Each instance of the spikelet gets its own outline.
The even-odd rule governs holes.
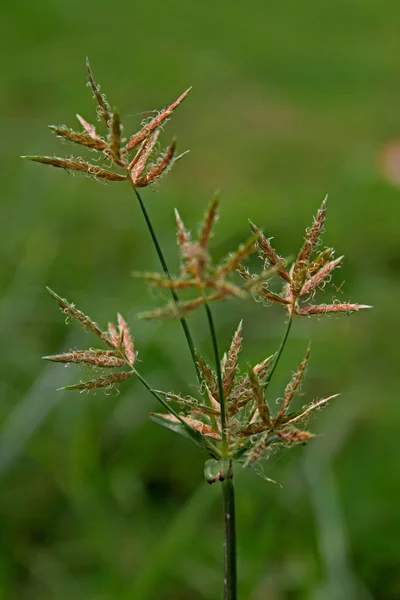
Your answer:
[[[79,171],[84,172],[96,178],[111,181],[122,181],[127,179],[126,175],[117,174],[88,163],[83,159],[79,157],[77,158],[63,158],[44,156],[23,156],[20,158],[25,158],[32,161],[50,165],[55,167],[62,168],[68,171]]]
[[[310,305],[303,307],[296,307],[294,312],[298,315],[303,316],[309,316],[314,314],[323,315],[321,314],[344,312],[348,314],[363,309],[368,309],[373,307],[367,305],[348,303],[336,303],[330,304]]]
[[[132,178],[132,182],[135,187],[144,187],[154,182],[161,177],[163,173],[167,171],[177,159],[177,157],[174,161],[174,156],[176,145],[176,140],[174,139],[163,155],[159,159],[155,166],[148,172],[144,175],[135,179]]]
[[[65,353],[56,355],[44,356],[43,359],[55,362],[89,364],[98,367],[114,368],[124,366],[125,360],[116,353],[112,351],[96,350],[75,350]]]
[[[207,387],[210,391],[212,395],[218,399],[218,387],[216,379],[210,368],[201,356],[196,352],[196,361],[203,379]]]
[[[133,272],[132,274],[134,277],[146,280],[149,284],[154,285],[161,288],[176,289],[177,290],[182,289],[186,289],[192,287],[197,286],[197,282],[193,280],[189,280],[174,278],[167,278],[158,273],[140,272]]]
[[[258,245],[264,259],[269,262],[273,266],[278,266],[277,272],[279,276],[287,282],[290,283],[291,279],[285,268],[284,264],[284,260],[280,257],[272,246],[269,239],[267,239],[257,226],[250,221],[250,225],[255,234],[258,234]]]
[[[109,345],[113,346],[108,337],[100,328],[97,323],[93,321],[86,315],[82,312],[77,309],[74,305],[70,303],[65,299],[57,295],[54,291],[48,287],[46,288],[50,294],[56,301],[58,303],[64,314],[79,321],[82,327],[90,330],[98,337],[104,341]]]
[[[286,421],[287,424],[291,424],[297,422],[302,422],[307,419],[309,414],[314,411],[324,406],[331,400],[341,395],[339,394],[335,394],[317,401],[311,403],[299,414],[291,418]]]
[[[313,277],[325,264],[331,260],[333,260],[334,250],[333,248],[326,248],[319,253],[316,257],[309,265],[307,271],[307,278]]]
[[[85,119],[78,114],[76,114],[77,119],[85,130],[93,140],[102,141],[104,144],[104,149],[106,147],[106,143],[101,136],[98,135],[94,126],[86,121]],[[102,150],[103,148],[98,148]]]
[[[233,337],[232,341],[222,372],[222,378],[224,398],[229,396],[235,376],[238,363],[238,358],[242,343],[242,322],[241,320]]]
[[[62,387],[57,389],[60,391],[72,391],[77,390],[82,391],[95,389],[100,388],[112,388],[116,384],[128,378],[133,375],[133,371],[122,371],[120,372],[116,372],[106,377],[98,379],[94,379],[89,381]]]
[[[151,134],[154,130],[158,128],[165,119],[169,117],[172,113],[186,97],[189,92],[192,88],[188,88],[181,96],[166,109],[163,111],[149,123],[144,126],[140,131],[132,136],[123,149],[122,152],[126,152],[132,149],[138,145]]]
[[[244,437],[251,436],[271,430],[270,426],[264,423],[256,422],[258,423],[254,422],[249,424],[244,427],[240,428],[236,431],[236,434]]]
[[[217,219],[218,215],[219,195],[215,194],[212,200],[204,217],[199,236],[199,241],[200,247],[206,250],[207,248],[213,226]]]
[[[182,420],[193,429],[198,432],[205,436],[214,438],[215,439],[220,440],[221,438],[220,434],[215,431],[211,426],[207,425],[201,421],[188,417],[182,417]],[[175,423],[181,422],[176,416],[166,413],[168,414],[160,414],[159,416],[172,422],[177,422]]]
[[[248,454],[245,464],[242,466],[247,467],[256,461],[260,459],[260,456],[265,447],[266,442],[270,432],[266,432],[261,435],[259,440],[252,446],[251,450]]]
[[[108,333],[112,344],[115,348],[119,348],[121,342],[120,337],[117,331],[115,324],[109,321],[108,326]]]
[[[136,154],[128,166],[128,170],[130,173],[131,178],[133,182],[139,178],[143,171],[156,143],[159,136],[160,130],[156,129],[151,135],[143,141],[141,145]]]
[[[301,271],[307,266],[312,253],[315,248],[323,228],[326,214],[327,200],[327,195],[318,211],[313,224],[306,232],[304,243],[297,258],[293,270],[292,277],[295,281],[299,276]]]
[[[313,276],[306,280],[300,292],[299,296],[307,295],[313,290],[322,284],[334,269],[339,266],[344,257],[342,256],[334,260],[328,262],[319,269]]]
[[[175,215],[177,226],[177,241],[182,253],[186,244],[188,244],[190,240],[190,235],[188,231],[186,230],[183,222],[177,209],[175,209]]]
[[[183,397],[178,394],[157,390],[157,393],[160,394],[165,395],[168,401],[173,401],[177,403],[183,408],[189,407],[191,410],[191,414],[210,415],[214,416],[220,414],[220,409],[219,405],[215,400],[214,408],[205,405],[199,402],[195,399],[190,396]]]
[[[133,342],[129,328],[127,324],[122,315],[118,313],[118,323],[122,341],[122,347],[129,364],[129,365],[133,366],[135,362],[136,358],[136,354]]]
[[[109,104],[106,99],[105,95],[100,93],[100,86],[95,82],[88,58],[86,60],[86,65],[88,77],[88,85],[91,89],[94,97],[98,105],[99,115],[103,118],[105,122],[107,127],[110,128],[112,117]]]
[[[308,347],[306,351],[305,355],[298,369],[294,374],[291,380],[285,389],[285,393],[282,404],[280,408],[277,416],[274,420],[274,425],[277,426],[283,419],[286,414],[297,391],[300,385],[306,369],[309,357],[310,351],[310,347]]]
[[[121,125],[119,115],[115,108],[111,116],[111,121],[109,130],[108,141],[108,146],[107,151],[110,157],[116,165],[124,166],[121,160],[120,152],[121,134]]]
[[[220,265],[217,267],[216,274],[217,277],[221,277],[225,276],[236,269],[243,259],[247,258],[251,254],[255,251],[257,241],[259,237],[259,233],[257,233],[250,237],[247,241],[242,244],[240,244],[237,250]]]
[[[315,434],[296,428],[290,427],[292,428],[282,430],[277,432],[277,434],[285,443],[292,444],[304,443],[315,437]]]
[[[250,382],[260,417],[264,425],[270,428],[272,427],[272,425],[269,408],[264,398],[264,396],[259,380],[257,376],[251,367],[248,372]]]
[[[61,126],[48,126],[57,136],[78,144],[101,151],[105,150],[107,146],[106,142],[98,136],[94,137],[92,135],[83,133],[76,132],[71,129]]]

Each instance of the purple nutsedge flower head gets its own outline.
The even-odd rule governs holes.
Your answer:
[[[83,172],[95,179],[106,181],[129,181],[133,187],[145,187],[156,182],[171,169],[174,164],[188,152],[176,156],[176,139],[174,138],[164,153],[160,154],[156,145],[161,130],[175,110],[181,104],[188,94],[190,87],[166,108],[162,110],[153,118],[143,123],[141,128],[126,141],[123,137],[123,129],[118,111],[111,108],[104,94],[100,91],[100,87],[95,81],[89,61],[87,61],[88,86],[91,90],[97,106],[97,116],[104,124],[107,130],[106,135],[101,135],[96,131],[96,127],[77,114],[76,116],[84,131],[76,131],[65,126],[49,126],[56,136],[100,154],[100,158],[113,164],[114,170],[95,165],[81,157],[68,156],[64,157],[32,155],[21,157],[34,161],[75,172]]]

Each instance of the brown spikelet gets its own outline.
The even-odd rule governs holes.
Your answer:
[[[123,366],[125,364],[125,360],[116,353],[112,351],[96,350],[85,350],[81,351],[75,350],[70,352],[57,355],[45,356],[43,359],[55,362],[89,364],[98,367],[114,368]]]
[[[108,326],[108,332],[110,339],[112,343],[115,348],[118,348],[120,344],[120,337],[117,331],[115,324],[109,321]]]
[[[160,130],[156,129],[148,138],[143,141],[134,157],[128,167],[128,169],[131,173],[131,177],[133,182],[141,175],[144,169],[156,142],[159,136]]]
[[[201,247],[206,250],[209,240],[212,228],[218,216],[219,195],[218,197],[217,193],[213,198],[204,217],[204,218],[200,232],[199,241]]]
[[[123,149],[122,152],[126,152],[137,146],[139,144],[146,138],[156,129],[157,129],[166,118],[168,118],[181,102],[182,102],[189,92],[191,88],[189,88],[174,102],[166,109],[163,111],[149,123],[144,126],[139,132],[133,135]]]
[[[328,262],[333,259],[334,249],[332,248],[326,248],[318,254],[316,258],[312,261],[308,267],[307,272],[307,278],[311,278]]]
[[[141,177],[132,180],[133,185],[137,187],[144,187],[152,183],[158,179],[167,169],[171,167],[174,161],[174,155],[177,141],[173,140],[170,145],[167,149],[163,156],[159,159],[156,165],[147,173]]]
[[[218,388],[216,379],[210,368],[201,356],[196,352],[196,360],[202,376],[205,383],[213,396],[214,396],[218,399]]]
[[[257,232],[254,236],[252,236],[246,241],[242,244],[240,244],[238,248],[228,259],[218,266],[216,273],[219,278],[225,276],[237,268],[241,261],[246,258],[255,251],[256,245],[259,235]]]
[[[177,226],[177,237],[178,245],[180,246],[181,250],[182,251],[186,245],[187,245],[190,240],[190,235],[187,230],[186,230],[183,222],[177,209],[175,209],[175,215]]]
[[[111,121],[108,139],[108,153],[113,162],[120,166],[122,165],[120,153],[121,133],[121,127],[120,120],[118,112],[114,108],[114,110],[111,116]]]
[[[323,283],[329,275],[336,267],[340,265],[340,264],[343,259],[343,255],[334,260],[328,262],[320,268],[320,270],[304,283],[299,295],[302,296],[309,294],[313,290]]]
[[[246,374],[235,386],[230,395],[231,403],[229,410],[229,414],[233,415],[241,408],[247,404],[254,396],[250,382],[249,374]],[[253,373],[258,376],[258,380],[262,383],[265,377],[269,371],[273,363],[274,355],[271,355],[253,367]]]
[[[184,316],[197,308],[205,302],[210,302],[221,299],[225,296],[220,293],[215,293],[207,296],[201,296],[192,300],[189,300],[185,302],[179,302],[178,304],[172,303],[167,304],[165,307],[155,309],[151,311],[144,312],[139,314],[140,319],[144,319],[167,318],[180,317]]]
[[[282,431],[277,431],[277,435],[285,442],[290,444],[293,443],[302,443],[306,442],[316,436],[312,433],[292,427],[290,429],[280,430]]]
[[[131,366],[135,363],[136,355],[133,342],[128,325],[122,315],[118,313],[118,323],[122,341],[122,346],[124,350],[126,357],[128,361]]]
[[[181,289],[185,289],[196,286],[197,282],[194,280],[189,280],[174,278],[164,278],[161,274],[157,273],[142,272],[134,272],[132,275],[135,277],[146,280],[149,283],[158,287],[178,290]]]
[[[179,316],[179,313],[175,303],[171,302],[165,306],[156,308],[152,310],[139,313],[138,318],[145,320],[149,320],[163,318],[173,318]]]
[[[105,141],[99,137],[93,137],[88,134],[76,132],[71,129],[65,127],[49,126],[49,127],[56,135],[74,143],[80,144],[89,148],[93,148],[97,150],[102,151],[108,146]]]
[[[187,424],[193,429],[204,435],[220,440],[221,438],[220,434],[215,431],[208,425],[198,420],[187,417],[182,417],[183,421]],[[165,419],[167,419],[173,422],[180,422],[176,416],[167,413],[160,415]]]
[[[275,355],[273,354],[265,359],[260,363],[256,364],[253,368],[253,372],[258,375],[259,379],[262,381],[265,376],[266,376],[272,365],[274,360]]]
[[[79,321],[82,327],[90,330],[98,337],[104,341],[109,345],[113,346],[108,337],[99,327],[97,323],[93,321],[86,315],[82,312],[77,309],[73,304],[68,302],[66,299],[62,298],[52,290],[48,286],[47,289],[50,294],[56,301],[59,305],[65,315],[69,317],[73,318]]]
[[[177,394],[170,392],[164,392],[160,390],[157,390],[157,393],[161,394],[166,396],[167,400],[176,402],[183,408],[191,408],[191,414],[197,413],[207,415],[213,415],[215,416],[220,414],[220,408],[218,403],[214,401],[213,408],[205,405],[199,402],[195,399],[190,396],[183,397]]]
[[[232,341],[224,366],[222,373],[223,387],[224,397],[227,398],[231,390],[235,375],[237,367],[238,361],[238,357],[241,349],[242,341],[242,321],[240,321],[237,329],[232,339]]]
[[[313,225],[310,230],[308,234],[308,240],[311,245],[313,250],[317,243],[323,228],[325,220],[326,214],[328,196],[326,196],[323,201],[321,206],[316,215]]]
[[[265,444],[267,440],[269,433],[270,432],[265,432],[264,434],[260,436],[260,438],[257,442],[252,448],[250,452],[244,465],[246,467],[253,463],[259,459],[263,449],[265,448]]]
[[[112,374],[106,377],[77,384],[66,386],[58,389],[58,391],[65,390],[79,390],[81,391],[94,389],[99,388],[109,388],[133,375],[133,371],[120,371]]]
[[[267,289],[266,283],[277,270],[276,267],[263,271],[258,275],[251,275],[247,269],[243,265],[239,264],[236,270],[241,277],[246,280],[246,282],[242,289],[253,292],[258,296],[266,299],[267,301],[276,302],[283,304],[290,304],[289,300],[279,295],[274,293]]]
[[[258,411],[264,426],[271,428],[272,426],[269,409],[267,404],[264,398],[264,395],[260,385],[259,380],[257,376],[251,367],[248,372],[250,382],[254,396],[257,405]]]
[[[373,307],[366,305],[348,303],[338,303],[334,304],[329,304],[311,305],[303,307],[296,307],[294,312],[298,315],[303,316],[307,316],[315,314],[320,314],[344,312],[350,314],[353,312],[363,309],[368,309]]]
[[[44,156],[23,156],[20,158],[25,158],[35,162],[37,162],[68,170],[85,172],[96,178],[112,181],[122,181],[128,178],[126,175],[122,175],[105,170],[88,163],[81,158],[63,158]]]
[[[327,202],[327,196],[326,196],[314,220],[314,222],[311,228],[307,229],[303,245],[295,262],[292,275],[294,279],[296,279],[300,271],[306,267],[313,251],[314,250],[320,236],[325,221]]]
[[[246,282],[243,287],[244,290],[254,292],[258,296],[265,299],[270,302],[275,302],[286,305],[286,304],[290,304],[290,300],[272,292],[265,287],[265,280],[270,278],[272,273],[271,272],[276,272],[274,268],[262,272],[259,276],[250,274],[242,265],[238,265],[237,271],[242,278],[246,280]]]
[[[315,410],[317,410],[322,407],[326,405],[329,401],[341,395],[340,394],[336,394],[329,397],[324,398],[320,400],[310,403],[300,414],[296,415],[292,418],[287,421],[287,424],[291,424],[295,422],[301,422],[307,419],[309,414]]]
[[[246,295],[244,291],[239,287],[231,283],[224,279],[217,279],[209,281],[211,286],[217,291],[219,299],[220,298],[231,296],[242,298]]]
[[[212,297],[206,297],[202,296],[195,299],[184,302],[180,302],[177,306],[178,312],[179,312],[179,316],[183,316],[194,310],[199,306],[205,302],[205,301],[215,299]]]
[[[284,398],[277,416],[275,420],[275,425],[277,427],[287,413],[295,394],[297,391],[300,385],[306,369],[309,357],[310,351],[310,347],[308,347],[306,351],[305,355],[298,369],[294,374],[291,380],[287,386],[285,390]]]
[[[277,274],[287,282],[290,283],[290,277],[286,270],[284,265],[284,261],[277,253],[272,246],[269,239],[267,239],[257,226],[250,221],[250,225],[254,233],[258,234],[258,245],[263,255],[264,260],[266,260],[273,266],[278,265]]]
[[[86,65],[88,77],[88,86],[91,88],[93,95],[97,102],[99,109],[99,113],[106,123],[107,127],[110,127],[112,118],[110,107],[106,99],[105,95],[100,93],[100,86],[95,82],[92,71],[90,65],[88,58],[86,61]]]
[[[191,414],[195,415],[196,414],[201,415],[216,416],[220,416],[220,407],[217,401],[211,396],[214,401],[211,407],[198,402],[185,399],[185,404],[191,408]]]
[[[207,393],[211,406],[216,413],[216,414],[220,414],[221,411],[220,406],[219,397],[217,393],[211,393],[211,390],[206,385],[206,389]]]
[[[250,423],[248,425],[237,430],[237,434],[245,436],[251,436],[260,433],[265,432],[270,430],[270,427],[264,423]]]
[[[98,135],[94,126],[86,121],[85,119],[78,114],[76,114],[76,116],[79,122],[80,122],[82,126],[92,139],[99,141],[103,141],[104,145],[105,146],[107,145],[106,144],[104,140]]]

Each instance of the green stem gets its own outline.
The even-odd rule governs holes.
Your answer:
[[[236,546],[236,526],[235,503],[235,495],[233,479],[232,462],[228,472],[228,477],[222,481],[223,508],[224,518],[224,600],[237,600],[237,569]]]
[[[264,385],[266,390],[274,373],[282,354],[287,341],[293,320],[293,312],[290,312],[289,318],[286,329],[279,348],[276,355],[274,362],[270,371],[267,377]]]
[[[215,328],[211,310],[207,301],[205,301],[204,304],[207,316],[211,336],[215,360],[220,405],[221,417],[222,443],[222,455],[227,457],[227,452],[226,421],[226,412],[225,401],[223,391],[223,386],[219,352]]]
[[[170,279],[172,278],[170,273],[163,253],[149,215],[142,198],[137,189],[137,188],[132,185],[136,196],[143,214],[145,220],[154,245],[163,270],[165,275]],[[180,320],[191,355],[200,386],[202,382],[201,374],[197,362],[195,349],[193,339],[188,326],[186,319],[181,316]],[[178,305],[179,299],[174,289],[170,289],[175,304]]]

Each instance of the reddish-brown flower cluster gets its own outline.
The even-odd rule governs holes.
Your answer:
[[[205,302],[225,299],[233,296],[243,297],[260,286],[263,281],[275,271],[274,267],[249,280],[243,285],[238,285],[229,280],[230,276],[235,273],[242,261],[257,250],[257,242],[261,234],[257,232],[242,244],[231,254],[218,265],[213,264],[208,247],[212,229],[218,217],[219,197],[215,196],[209,206],[199,230],[198,240],[192,240],[191,233],[186,229],[177,209],[175,213],[177,226],[177,242],[179,247],[181,263],[179,276],[174,278],[167,277],[157,273],[135,273],[134,275],[144,279],[153,285],[174,290],[195,289],[199,295],[193,299],[177,303],[170,303],[165,307],[142,313],[140,317],[149,319],[153,318],[182,316],[194,310]]]
[[[122,316],[118,313],[118,329],[113,323],[109,323],[108,331],[102,331],[96,322],[79,310],[65,299],[59,296],[48,287],[49,292],[59,305],[63,313],[67,318],[77,320],[84,329],[88,329],[113,350],[90,349],[82,350],[72,350],[62,354],[47,356],[42,358],[55,362],[87,364],[96,369],[114,369],[125,366],[129,367],[129,371],[114,371],[109,375],[61,388],[63,390],[78,390],[82,391],[100,388],[110,389],[120,382],[135,374],[133,368],[137,355],[128,325]]]
[[[333,270],[341,264],[343,257],[334,258],[334,250],[330,248],[318,249],[321,233],[323,229],[326,214],[327,198],[325,198],[317,214],[311,227],[306,230],[303,245],[292,268],[288,271],[283,260],[272,247],[271,243],[257,227],[251,223],[251,227],[258,236],[258,244],[260,255],[265,265],[275,266],[277,275],[284,281],[282,294],[273,293],[268,287],[268,281],[256,288],[256,295],[270,303],[275,302],[285,305],[289,313],[304,316],[315,314],[336,313],[340,312],[351,313],[371,306],[351,303],[312,304],[308,303],[318,288],[322,287],[328,282]],[[257,277],[240,265],[238,269],[239,274],[248,282]]]
[[[297,412],[291,411],[292,403],[299,390],[306,368],[309,356],[308,348],[303,360],[286,387],[283,398],[279,400],[280,405],[275,415],[271,408],[275,403],[268,403],[265,396],[276,356],[272,355],[242,374],[239,370],[238,360],[242,345],[242,323],[240,323],[233,337],[229,352],[224,355],[220,366],[222,375],[223,399],[226,409],[226,423],[225,430],[229,456],[248,466],[261,459],[272,446],[303,443],[315,435],[301,428],[312,412],[326,405],[334,396],[327,397],[310,403]],[[217,376],[199,355],[198,363],[203,379],[201,388],[203,402],[191,396],[183,397],[174,393],[166,393],[167,400],[176,403],[184,413],[183,418],[187,424],[204,436],[214,439],[218,445],[222,437],[221,410],[221,400],[219,395]],[[159,423],[167,427],[178,424],[178,419],[174,415],[157,414],[152,416]]]
[[[100,87],[94,79],[89,62],[87,62],[88,84],[91,89],[97,105],[97,111],[99,119],[103,120],[108,131],[107,136],[102,136],[97,133],[95,126],[89,123],[78,114],[77,118],[83,128],[82,132],[75,131],[64,126],[49,126],[57,136],[100,153],[104,160],[111,161],[116,168],[124,172],[113,172],[108,169],[89,163],[84,158],[68,156],[64,158],[45,156],[25,156],[24,158],[72,171],[84,172],[97,179],[109,181],[118,181],[129,180],[134,187],[144,187],[156,181],[171,168],[173,164],[185,154],[175,156],[176,143],[175,138],[163,154],[157,156],[156,143],[162,127],[174,111],[184,99],[190,90],[186,90],[178,99],[148,122],[144,124],[141,129],[127,140],[122,138],[122,127],[119,115],[115,109],[111,110],[110,106],[104,94],[100,93]]]

